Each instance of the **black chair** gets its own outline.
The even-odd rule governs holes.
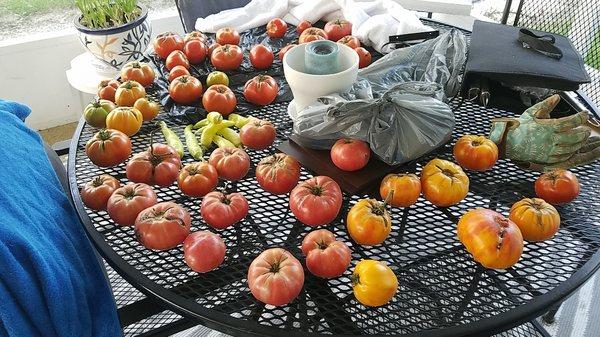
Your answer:
[[[217,13],[224,10],[235,8],[242,7],[249,3],[251,0],[175,0],[175,1],[184,30],[188,32],[195,30],[195,23],[197,18],[203,18],[209,15]]]

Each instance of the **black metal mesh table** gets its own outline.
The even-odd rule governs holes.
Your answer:
[[[250,203],[250,212],[245,221],[218,232],[227,245],[227,256],[220,268],[207,274],[198,274],[190,270],[184,262],[181,246],[159,253],[145,248],[135,239],[133,228],[115,225],[106,212],[95,212],[83,206],[77,190],[81,185],[98,174],[109,173],[125,184],[124,164],[105,169],[94,166],[85,155],[85,144],[95,131],[81,120],[71,146],[68,167],[71,191],[76,207],[89,235],[105,259],[129,282],[148,295],[161,299],[171,309],[182,315],[194,318],[202,324],[235,335],[276,335],[299,336],[325,334],[427,336],[478,336],[500,332],[536,317],[571,293],[600,266],[600,162],[573,170],[581,182],[581,194],[574,202],[558,208],[562,221],[560,230],[553,239],[539,243],[526,243],[520,263],[505,271],[487,270],[478,265],[466,251],[456,237],[456,223],[462,213],[476,207],[486,207],[507,214],[512,204],[522,198],[534,196],[533,183],[539,174],[522,170],[506,160],[500,160],[492,170],[482,173],[468,172],[471,183],[470,193],[459,205],[439,209],[422,198],[410,208],[392,208],[392,235],[381,245],[369,248],[356,245],[348,236],[344,221],[346,210],[364,195],[344,195],[344,204],[339,217],[326,227],[351,247],[353,262],[341,278],[329,280],[318,279],[306,271],[306,280],[300,296],[289,305],[282,307],[265,306],[252,297],[245,279],[249,264],[260,252],[269,247],[284,247],[303,261],[299,246],[304,235],[314,229],[298,222],[289,210],[287,197],[271,195],[257,185],[252,168],[247,177],[228,188],[244,193]],[[399,290],[391,302],[381,308],[368,308],[358,303],[353,296],[350,275],[356,263],[363,258],[383,259],[391,266],[399,280]],[[456,116],[454,140],[464,134],[487,134],[492,117],[511,116],[510,112],[483,108],[466,101],[456,100],[450,103]],[[174,201],[183,205],[192,215],[192,230],[213,230],[203,222],[199,212],[200,200],[183,196],[175,184],[167,188],[155,188],[159,201]],[[288,137],[291,131],[291,122],[286,113],[286,103],[275,103],[253,112],[254,116],[271,120],[278,128],[277,144]],[[435,153],[406,166],[401,170],[418,173],[423,165],[435,156],[451,160],[452,142]],[[134,153],[147,149],[152,126],[146,124],[132,139]],[[248,151],[254,167],[261,158],[274,152],[272,147],[261,151]],[[180,136],[184,127],[162,116]],[[311,176],[311,172],[303,170],[301,180]],[[186,155],[184,163],[193,161]]]

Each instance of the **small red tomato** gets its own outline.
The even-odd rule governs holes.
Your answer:
[[[329,40],[333,41],[337,41],[343,37],[352,34],[352,25],[349,21],[341,19],[337,19],[332,21],[327,22],[325,26],[324,25],[324,30],[327,34]]]
[[[248,173],[250,165],[250,158],[243,149],[232,147],[224,147],[222,148],[218,148],[212,152],[209,158],[209,163],[215,167],[219,176],[223,179],[233,181],[240,180]]]
[[[83,203],[89,208],[100,211],[106,209],[108,200],[114,191],[120,187],[119,181],[115,178],[107,174],[102,174],[92,179],[82,187],[80,193]]]
[[[342,37],[339,41],[338,39],[337,43],[343,44],[353,49],[355,49],[361,46],[359,39],[356,37],[348,35],[349,36]]]
[[[195,272],[204,273],[211,271],[219,267],[225,258],[226,247],[223,241],[219,235],[206,230],[192,233],[186,238],[183,244],[184,258],[187,265]]]
[[[165,32],[157,36],[154,42],[154,48],[155,52],[161,60],[167,58],[169,54],[176,50],[182,50],[184,45],[183,39],[177,34],[173,32]]]
[[[191,40],[185,43],[183,51],[189,62],[193,64],[197,64],[204,61],[208,53],[208,49],[206,45],[203,41],[195,39],[196,40]]]
[[[272,123],[268,121],[254,118],[246,124],[240,131],[240,136],[242,144],[252,149],[264,149],[272,145],[275,139],[276,135],[276,130]]]
[[[219,44],[223,45],[228,44],[235,45],[239,45],[240,40],[240,36],[239,34],[234,28],[230,27],[225,27],[218,30],[217,29],[216,36],[216,42]]]
[[[351,252],[347,245],[341,241],[337,241],[333,233],[325,229],[318,229],[306,235],[302,242],[301,248],[303,253],[306,257],[306,266],[313,275],[323,278],[333,278],[341,276],[348,267],[351,261]]]
[[[220,113],[221,115],[226,116],[232,113],[235,109],[237,104],[237,100],[233,91],[226,86],[222,84],[216,84],[209,87],[206,91],[202,98],[202,103],[204,108],[209,112],[215,111]]]
[[[312,26],[311,22],[307,20],[303,20],[297,25],[296,30],[297,34],[301,34],[302,32],[308,28],[312,27]]]
[[[243,53],[241,48],[236,45],[227,44],[215,48],[211,54],[211,62],[216,69],[224,71],[237,69],[243,61]]]
[[[575,199],[578,195],[580,191],[580,185],[576,176],[576,175],[569,171],[565,170],[556,170],[543,174],[535,181],[535,192],[538,197],[553,205],[560,205],[568,203]]]
[[[169,71],[174,68],[174,67],[179,65],[184,67],[189,70],[190,65],[188,60],[185,54],[180,50],[174,50],[167,58],[165,64],[167,68]]]
[[[285,54],[286,53],[292,48],[297,45],[295,44],[289,44],[287,45],[281,49],[280,50],[278,54],[278,57],[280,61],[283,61],[283,58]]]
[[[177,179],[180,190],[186,195],[194,197],[201,197],[212,191],[217,186],[218,180],[218,174],[215,168],[210,164],[206,162],[197,162],[195,163],[186,164],[180,172]]]
[[[203,90],[202,85],[200,81],[194,77],[189,75],[183,75],[174,79],[170,84],[168,88],[169,94],[172,99],[176,102],[180,104],[191,104],[197,101],[201,98]]]
[[[363,68],[371,64],[372,58],[372,57],[369,51],[362,47],[359,47],[354,49],[357,53],[359,57],[359,68]]]
[[[277,82],[270,76],[261,74],[249,80],[245,83],[244,87],[243,94],[247,101],[254,104],[259,105],[267,105],[273,102],[277,96],[279,89]]]
[[[256,167],[256,179],[260,186],[265,190],[274,194],[285,194],[291,191],[298,183],[300,176],[300,164],[292,157],[282,153],[276,153],[276,154],[263,158]]]
[[[157,197],[151,186],[141,183],[130,183],[115,190],[107,202],[107,212],[112,220],[119,225],[129,226],[134,224],[137,216],[143,210],[157,203]]]
[[[371,152],[368,144],[362,141],[358,140],[344,138],[336,141],[331,150],[331,158],[336,167],[345,171],[356,171],[365,167],[369,161]]]
[[[250,61],[253,67],[257,69],[266,69],[270,67],[274,59],[274,55],[270,48],[262,44],[259,44],[252,47],[249,55]]]
[[[168,81],[171,82],[178,77],[185,75],[187,75],[189,76],[190,74],[187,68],[186,68],[183,66],[179,65],[170,70],[168,78]]]
[[[135,221],[135,235],[139,242],[147,248],[155,250],[167,250],[175,247],[184,241],[189,234],[190,230],[191,219],[188,211],[179,205],[173,202],[162,202],[141,211],[138,215]]]
[[[235,193],[225,194],[221,192],[210,192],[203,198],[201,206],[201,215],[207,224],[216,229],[224,229],[245,218],[248,212],[249,207],[246,198],[240,193]]]
[[[132,151],[132,146],[130,138],[127,135],[120,131],[112,129],[101,129],[89,139],[86,145],[86,154],[95,165],[102,167],[110,167],[121,163],[129,157]]]
[[[98,93],[99,98],[115,102],[115,94],[117,89],[120,85],[121,83],[116,80],[113,79],[109,80],[104,80],[99,83],[98,89]]]
[[[281,19],[279,18],[274,18],[268,22],[266,27],[268,36],[272,38],[281,38],[284,36],[287,29],[287,23]]]

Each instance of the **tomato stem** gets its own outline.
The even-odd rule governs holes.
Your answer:
[[[360,276],[358,274],[354,273],[351,277],[351,279],[353,286],[359,284],[360,284]]]

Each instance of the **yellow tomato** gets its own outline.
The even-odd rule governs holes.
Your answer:
[[[221,84],[227,86],[229,85],[229,80],[227,76],[224,72],[218,71],[214,71],[208,74],[206,81],[207,85],[207,87],[209,87],[216,84]]]
[[[387,238],[391,231],[391,219],[389,213],[385,208],[385,204],[373,199],[361,199],[349,210],[347,217],[347,228],[350,235],[358,244],[370,246],[380,244]]]
[[[373,307],[381,306],[389,302],[393,297],[397,291],[398,283],[397,277],[394,273],[385,263],[374,260],[361,260],[356,266],[352,275],[353,291],[356,298],[359,302],[366,306]]]
[[[156,101],[146,98],[147,97],[143,97],[136,100],[133,107],[139,110],[142,114],[144,121],[148,121],[153,119],[157,116],[159,112],[160,106]]]
[[[108,114],[106,121],[106,125],[108,129],[114,129],[122,132],[129,136],[131,136],[137,133],[141,127],[143,119],[141,112],[137,109],[132,107],[117,107]]]
[[[531,199],[525,198],[513,204],[510,212],[509,217],[520,229],[524,239],[531,241],[542,241],[550,238],[558,231],[560,224],[560,216],[556,209],[551,205],[542,199],[536,198]]]
[[[135,81],[131,80],[123,83],[117,88],[115,95],[115,101],[118,106],[133,106],[137,99],[144,97],[146,94],[144,87],[139,83]]]
[[[468,192],[469,188],[469,179],[462,169],[457,165],[449,161],[436,158],[428,163],[423,169],[421,173],[421,181],[423,196],[434,205],[444,207],[454,205],[464,199]]]
[[[392,192],[388,203],[394,206],[401,207],[408,207],[416,202],[421,192],[421,183],[418,177],[414,174],[404,174],[389,174],[385,176],[380,185],[380,194],[382,199],[387,199],[390,192]]]

